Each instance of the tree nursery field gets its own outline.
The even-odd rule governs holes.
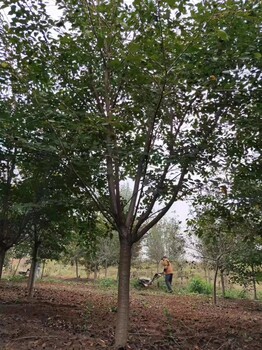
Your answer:
[[[26,295],[26,284],[3,281],[0,284],[0,350],[59,349],[86,349],[90,350],[110,349],[114,341],[114,327],[117,310],[117,295],[115,290],[99,288],[93,284],[68,282],[58,283],[38,283],[33,299],[28,299]],[[225,300],[219,299],[218,306],[213,306],[210,298],[201,296],[194,296],[170,295],[163,292],[157,293],[148,289],[138,291],[132,291],[130,302],[131,311],[129,341],[126,349],[135,350],[176,350],[243,349],[262,349],[262,303],[248,300]]]

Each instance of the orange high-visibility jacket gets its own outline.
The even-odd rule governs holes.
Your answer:
[[[173,274],[173,268],[170,262],[167,258],[163,258],[165,259],[161,259],[163,260],[161,261],[164,268],[164,273],[165,275],[169,274]]]

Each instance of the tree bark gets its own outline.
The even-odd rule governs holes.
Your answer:
[[[206,282],[206,283],[210,282],[208,280],[207,272],[207,269],[205,265],[204,266],[204,274]]]
[[[44,272],[46,264],[46,260],[44,258],[43,263],[41,275],[41,279],[43,279],[44,275]]]
[[[131,252],[132,244],[125,238],[120,239],[120,258],[118,272],[119,272],[118,291],[118,298],[117,317],[116,321],[115,342],[115,349],[125,348],[127,341],[128,337],[129,317],[129,304],[130,282],[131,258]]]
[[[217,303],[217,294],[216,287],[217,279],[218,271],[219,269],[218,264],[217,264],[214,277],[213,288],[213,304],[216,305]]]
[[[95,263],[94,268],[94,281],[96,281],[98,277],[97,263],[96,265]]]
[[[39,242],[35,242],[32,253],[32,259],[31,263],[30,272],[28,283],[28,297],[32,297],[33,295],[33,290],[35,283],[36,271],[37,263],[37,259],[39,246]]]
[[[77,256],[75,259],[76,276],[77,280],[79,277],[78,261],[78,260]]]
[[[3,269],[4,263],[6,252],[6,250],[2,248],[0,248],[0,279],[1,281]]]
[[[257,297],[257,293],[256,282],[255,273],[253,265],[251,266],[252,276],[253,291],[254,293],[254,300],[255,300],[259,299]]]
[[[14,271],[12,276],[14,277],[16,274],[20,264],[21,260],[21,258],[19,258],[17,265]]]
[[[212,278],[211,280],[210,271],[208,267],[207,270],[208,281],[211,285]]]
[[[105,278],[107,278],[108,269],[107,262],[107,258],[105,261]]]
[[[223,271],[220,272],[221,283],[222,295],[224,299],[225,297],[225,282],[224,275]]]

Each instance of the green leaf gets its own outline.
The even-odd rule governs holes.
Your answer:
[[[229,39],[228,35],[227,34],[224,30],[218,30],[217,33],[218,38],[224,41],[228,41]]]
[[[10,68],[10,64],[7,62],[1,62],[0,66],[2,67],[0,68],[8,69],[6,68]]]

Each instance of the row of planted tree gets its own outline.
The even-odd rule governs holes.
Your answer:
[[[189,221],[191,233],[194,233],[194,240],[190,240],[186,232],[182,232],[180,225],[173,219],[161,220],[141,242],[133,247],[132,271],[131,278],[137,278],[146,272],[146,276],[161,271],[160,261],[163,255],[168,255],[175,266],[176,285],[184,286],[190,280],[200,274],[209,283],[213,283],[213,299],[216,304],[216,288],[218,283],[224,297],[226,293],[226,285],[237,283],[247,288],[251,286],[254,292],[254,299],[258,299],[256,285],[261,281],[262,273],[261,267],[262,261],[261,245],[256,234],[256,239],[251,239],[250,233],[248,239],[243,240],[243,231],[252,230],[242,223],[242,229],[238,223],[236,232],[225,225],[225,221],[218,217],[218,212],[214,218],[206,208],[203,213],[195,219]],[[91,248],[83,244],[83,237],[75,232],[70,237],[70,242],[66,239],[62,241],[60,246],[52,245],[48,242],[44,242],[45,235],[37,252],[30,236],[26,236],[21,242],[13,247],[8,255],[10,268],[8,272],[14,275],[18,273],[21,259],[31,262],[28,285],[29,295],[33,296],[33,289],[36,272],[40,277],[40,272],[37,268],[41,262],[41,274],[43,278],[46,261],[52,259],[57,261],[61,264],[69,264],[75,267],[75,277],[80,279],[80,267],[84,267],[86,278],[92,273],[95,281],[102,269],[103,277],[107,278],[108,267],[117,267],[119,256],[119,242],[116,232],[112,231],[109,235],[105,225],[103,234],[96,238]],[[9,258],[16,258],[19,263],[14,267]],[[191,261],[185,258],[189,256],[189,249],[191,250],[190,255]],[[50,249],[45,249],[48,243]],[[19,273],[24,275],[25,271]],[[117,277],[117,271],[114,277]],[[215,233],[211,234],[210,230]]]

